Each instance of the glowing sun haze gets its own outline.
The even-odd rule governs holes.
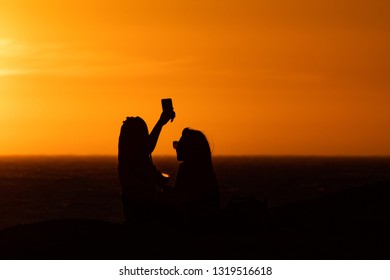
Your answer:
[[[0,155],[33,154],[55,155],[60,154],[116,154],[120,125],[127,116],[142,116],[151,130],[161,111],[160,98],[172,97],[177,116],[175,121],[166,125],[154,154],[174,154],[171,142],[179,138],[184,126],[205,131],[216,155],[390,155],[390,2],[386,0],[356,1],[309,1],[275,0],[208,1],[156,0],[140,1],[120,0],[102,1],[0,0]]]

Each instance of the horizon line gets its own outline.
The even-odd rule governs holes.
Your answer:
[[[330,157],[328,158],[335,157],[390,157],[390,154],[385,154],[383,155],[377,154],[321,154],[216,154],[212,157]],[[0,154],[0,158],[11,157],[117,157],[117,154]],[[157,154],[152,157],[176,157],[176,154]]]

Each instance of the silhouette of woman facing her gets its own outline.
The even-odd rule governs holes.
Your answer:
[[[122,199],[123,211],[125,217],[127,221],[139,221],[155,217],[158,210],[158,203],[159,188],[168,182],[169,179],[165,177],[157,170],[152,161],[151,155],[157,143],[162,128],[169,120],[173,121],[175,115],[174,111],[170,112],[163,112],[158,121],[149,135],[147,126],[144,120],[139,117],[128,117],[123,123],[120,133],[118,147],[118,168]]]
[[[177,160],[182,162],[179,167],[175,183],[176,201],[180,211],[179,215],[187,215],[193,217],[212,217],[217,213],[220,208],[220,195],[218,182],[213,167],[210,146],[205,136],[201,131],[185,128],[179,141],[174,141],[173,146],[176,150],[177,156]]]

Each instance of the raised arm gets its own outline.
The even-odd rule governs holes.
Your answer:
[[[148,151],[150,154],[154,151],[155,148],[160,134],[163,126],[168,123],[169,119],[172,122],[175,117],[175,112],[173,111],[171,112],[162,112],[160,117],[156,124],[152,130],[149,136],[149,140]]]

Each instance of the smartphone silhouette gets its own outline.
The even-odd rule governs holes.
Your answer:
[[[172,112],[173,110],[173,106],[172,99],[170,98],[166,98],[168,99],[161,99],[162,107],[163,111],[166,112]]]

